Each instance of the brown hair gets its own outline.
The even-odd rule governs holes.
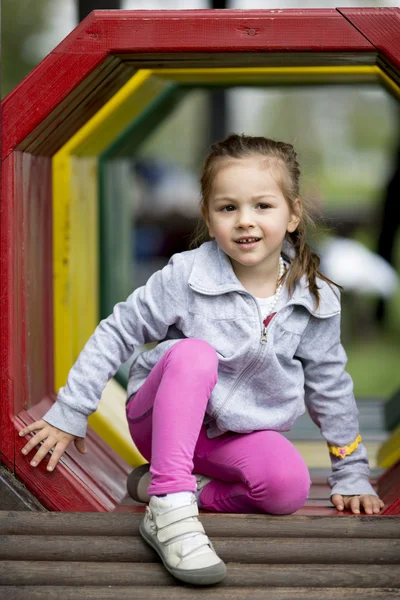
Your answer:
[[[287,202],[291,213],[295,212],[295,200],[300,199],[302,208],[299,223],[295,231],[286,233],[286,238],[295,249],[295,258],[292,259],[287,278],[288,290],[291,295],[299,279],[305,274],[309,283],[309,290],[315,296],[317,309],[319,305],[320,298],[316,281],[317,276],[323,280],[342,289],[339,285],[326,278],[318,269],[320,262],[320,258],[309,246],[306,242],[306,226],[315,224],[300,194],[299,184],[300,176],[300,170],[295,150],[291,144],[275,141],[264,137],[260,137],[232,134],[224,140],[213,144],[205,158],[201,180],[201,199],[200,206],[203,213],[208,211],[208,204],[213,180],[220,164],[230,159],[240,159],[255,156],[259,156],[274,161],[279,177],[277,182]],[[190,241],[191,249],[210,239],[205,221],[201,219]]]

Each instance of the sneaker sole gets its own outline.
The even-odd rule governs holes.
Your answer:
[[[186,583],[194,585],[212,585],[220,582],[225,578],[227,570],[225,564],[222,560],[217,564],[206,568],[191,570],[177,569],[169,566],[165,561],[162,553],[154,539],[147,534],[141,523],[139,527],[139,531],[143,538],[157,553],[161,559],[166,569],[176,578]]]

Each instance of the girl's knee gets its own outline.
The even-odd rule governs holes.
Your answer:
[[[268,464],[268,468],[264,469],[258,473],[256,479],[251,486],[251,495],[259,510],[271,514],[292,514],[301,508],[305,503],[308,497],[311,484],[309,472],[307,467],[303,459],[279,461],[279,463],[272,464]]]
[[[170,354],[183,360],[190,368],[206,375],[216,372],[218,368],[218,357],[214,348],[208,343],[200,339],[194,338],[187,338],[180,341],[173,346],[170,351]]]
[[[274,478],[269,481],[269,485],[266,486],[264,499],[265,507],[270,514],[292,514],[303,507],[308,497],[311,484],[308,469],[306,468],[300,471],[297,469],[289,473],[276,473]]]

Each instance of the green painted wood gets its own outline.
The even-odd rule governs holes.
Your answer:
[[[185,88],[171,84],[157,99],[153,101],[107,149],[99,156],[99,234],[100,318],[106,318],[112,311],[115,304],[126,299],[135,287],[134,282],[134,265],[132,260],[134,237],[134,191],[131,187],[130,163],[144,141],[176,107],[188,92],[190,88]],[[130,365],[132,359],[120,367],[114,378],[124,387],[127,387]]]
[[[134,193],[131,189],[131,178],[129,174],[130,162],[143,142],[178,104],[186,92],[171,85],[135,119],[130,125],[99,157],[99,237],[100,241],[99,260],[100,286],[100,318],[106,318],[112,311],[117,302],[125,300],[134,287],[132,264],[132,233],[134,218]]]

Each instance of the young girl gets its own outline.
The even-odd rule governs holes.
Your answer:
[[[151,466],[140,467],[131,474],[128,485],[131,496],[148,503],[140,529],[143,538],[158,552],[167,569],[180,580],[200,585],[221,581],[227,572],[197,518],[199,507],[212,511],[244,513],[292,514],[305,504],[311,484],[308,469],[296,448],[283,435],[306,408],[327,442],[332,464],[331,501],[338,510],[348,509],[355,513],[378,514],[383,506],[370,484],[367,454],[359,434],[358,415],[350,376],[345,372],[346,355],[340,341],[340,293],[337,287],[318,271],[319,259],[306,244],[305,227],[309,218],[299,192],[299,166],[292,145],[259,137],[233,135],[213,145],[206,159],[201,180],[201,210],[209,240],[193,250],[173,255],[166,267],[151,276],[146,285],[135,290],[126,301],[116,305],[113,314],[99,324],[71,370],[65,387],[60,389],[57,401],[42,419],[20,431],[20,435],[37,432],[22,450],[25,454],[42,442],[31,464],[35,466],[53,449],[47,468],[52,471],[71,440],[83,453],[87,419],[96,409],[106,383],[139,345],[158,340],[159,345],[139,355],[131,367],[128,389],[127,416],[134,443]]]

